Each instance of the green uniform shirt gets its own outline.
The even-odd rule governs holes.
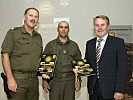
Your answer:
[[[13,71],[20,71],[22,72],[31,71],[33,72],[38,70],[39,64],[40,56],[42,52],[42,38],[40,34],[35,31],[34,30],[31,37],[29,34],[25,29],[23,25],[22,27],[18,27],[13,29],[10,29],[7,33],[2,45],[2,49],[1,53],[8,53],[10,58],[11,67]]]
[[[50,41],[46,46],[44,52],[44,54],[55,54],[57,55],[57,59],[55,71],[62,72],[68,72],[72,71],[73,68],[72,63],[73,60],[77,60],[81,59],[81,53],[77,44],[78,43],[76,43],[73,41],[69,39],[68,40],[65,44],[62,44],[60,40],[59,39],[58,37],[57,39]]]

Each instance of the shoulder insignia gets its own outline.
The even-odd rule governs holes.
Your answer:
[[[15,30],[19,28],[17,27],[14,27],[10,29]]]
[[[13,31],[14,28],[15,27],[11,28]]]

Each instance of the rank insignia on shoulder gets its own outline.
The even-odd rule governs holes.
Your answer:
[[[10,29],[14,30],[14,26],[13,28]]]
[[[17,27],[14,27],[10,29],[15,30],[19,28]]]

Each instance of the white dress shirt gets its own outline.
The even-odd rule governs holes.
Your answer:
[[[97,49],[98,41],[100,39],[102,39],[101,44],[100,42],[101,46],[100,55],[100,57],[103,50],[104,46],[106,42],[106,40],[108,36],[108,34],[107,34],[102,38],[100,38],[97,36],[96,47]]]

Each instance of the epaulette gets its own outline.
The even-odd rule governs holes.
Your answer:
[[[16,30],[20,27],[12,27],[14,28],[10,28],[13,30]]]

